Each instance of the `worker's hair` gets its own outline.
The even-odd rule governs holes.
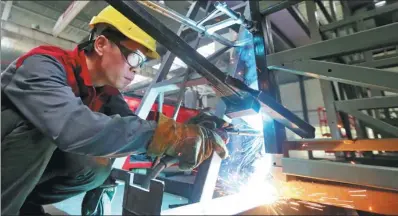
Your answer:
[[[102,35],[111,40],[112,41],[121,41],[127,39],[121,32],[112,26],[107,24],[98,24],[94,26],[95,27],[91,30],[88,41],[82,42],[84,43],[79,44],[79,49],[83,49],[88,56],[94,52],[94,44],[95,40],[98,36]]]

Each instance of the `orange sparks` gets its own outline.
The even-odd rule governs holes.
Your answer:
[[[307,195],[311,197],[314,196],[327,195],[324,193],[314,193],[309,195]]]
[[[289,207],[297,211],[298,211],[300,210],[294,207]]]
[[[323,209],[314,207],[312,206],[306,206],[307,208],[314,209],[319,211],[323,211]]]
[[[366,197],[366,194],[350,194],[350,196],[357,197]]]
[[[353,191],[349,191],[349,193],[364,193],[367,191],[365,190],[351,190]]]
[[[300,206],[300,204],[296,202],[288,202],[292,205]]]

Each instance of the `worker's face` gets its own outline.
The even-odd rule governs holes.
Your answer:
[[[96,39],[96,43],[103,43],[103,45],[100,57],[101,57],[101,66],[103,74],[102,75],[106,82],[106,84],[114,87],[120,89],[124,88],[133,81],[136,73],[139,73],[142,65],[136,64],[130,64],[132,61],[129,54],[135,52],[140,54],[147,53],[147,49],[143,46],[134,41],[129,40],[117,42],[113,42],[102,36],[100,36]],[[142,61],[139,54],[138,56],[139,62],[143,62]]]

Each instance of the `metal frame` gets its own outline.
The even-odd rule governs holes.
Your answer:
[[[273,54],[267,56],[268,66],[283,66],[284,63],[304,59],[324,59],[332,57],[340,56],[349,54],[378,48],[398,44],[398,38],[394,36],[398,34],[398,23],[394,23],[371,29],[356,33],[350,35],[328,40],[293,49]]]
[[[321,32],[324,32],[337,29],[351,24],[355,24],[357,22],[361,20],[361,21],[375,17],[383,14],[392,13],[396,11],[398,11],[398,3],[393,3],[395,4],[389,4],[380,8],[378,8],[365,12],[354,15],[339,21],[334,22],[327,25],[321,26],[320,29]]]
[[[266,111],[270,116],[290,129],[301,136],[306,137],[314,137],[314,128],[308,124],[268,96],[264,96],[258,97],[263,93],[249,88],[242,81],[226,75],[222,72],[205,58],[199,54],[178,36],[150,14],[138,3],[134,1],[124,1],[116,0],[114,1],[108,1],[108,3],[118,10],[128,18],[132,20],[140,27],[153,36],[156,40],[178,56],[188,65],[194,69],[198,73],[205,77],[214,88],[218,91],[232,104],[239,105],[242,101],[242,94],[245,94],[245,97],[250,98],[256,101],[267,107]],[[186,55],[186,53],[190,53],[190,55]],[[241,93],[237,93],[239,89]]]
[[[345,83],[357,84],[395,91],[398,89],[392,81],[397,79],[396,74],[378,69],[320,61],[340,56],[398,44],[398,23],[391,24],[359,32],[351,35],[323,41],[315,15],[316,6],[314,1],[306,1],[307,12],[309,20],[308,31],[314,44],[309,45],[277,53],[271,53],[273,47],[264,48],[273,44],[269,28],[270,24],[261,15],[258,1],[249,1],[251,16],[254,24],[253,33],[260,91],[250,89],[240,81],[223,73],[180,38],[152,16],[139,3],[132,1],[108,0],[106,1],[162,44],[175,55],[180,57],[186,64],[201,75],[218,91],[224,96],[220,104],[236,106],[229,110],[219,109],[239,117],[239,112],[247,108],[257,113],[259,106],[274,119],[303,137],[314,137],[314,128],[278,103],[277,85],[272,70],[283,70],[321,79],[321,87],[332,128],[333,139],[340,137],[337,127],[337,111],[346,112],[371,125],[383,132],[398,136],[398,129],[381,121],[376,121],[370,116],[357,110],[376,108],[369,102],[374,102],[380,98],[357,101],[334,102],[338,97],[332,83],[323,79],[334,80]],[[343,165],[337,163],[285,158],[283,164],[285,172],[310,178],[319,178],[334,181],[338,181],[397,190],[398,186],[394,182],[390,185],[386,180],[380,184],[374,178],[364,183],[354,178],[350,175],[337,177],[320,169],[321,164],[351,173],[361,172],[364,177],[375,171],[380,171],[379,178],[396,177],[396,169],[382,169],[374,166],[370,167]],[[200,173],[192,193],[194,201],[203,201],[212,199],[215,184],[218,174],[220,160],[214,153],[211,159],[202,164]],[[145,113],[153,103],[158,95],[167,91],[176,90],[185,80],[183,76],[159,83],[155,82],[147,92],[148,96],[143,101],[139,116],[145,118]],[[278,143],[279,129],[274,126],[279,123],[273,122],[270,138],[275,145],[268,148],[270,153],[281,153],[282,143]],[[358,64],[374,64],[376,68],[391,64],[391,59],[379,63],[375,58],[372,62],[371,52],[367,52],[365,56],[367,62]],[[284,1],[273,3],[279,7],[265,9],[266,14],[291,6],[293,2]],[[310,173],[294,162],[311,166],[316,171]],[[389,192],[384,192],[373,189],[376,195],[386,194],[390,197],[398,198]],[[388,106],[397,104],[384,99],[382,106]],[[238,106],[244,103],[250,105],[240,110]],[[314,189],[311,185],[301,182],[305,187]],[[328,188],[333,188],[330,183],[321,184]],[[297,183],[294,179],[286,182],[293,185]],[[370,79],[377,71],[378,79]],[[353,16],[354,22],[358,21],[358,16]],[[363,205],[359,205],[361,210],[365,210]],[[335,19],[331,15],[329,21]],[[354,76],[360,72],[362,76]],[[387,212],[379,208],[379,212]],[[265,57],[267,52],[272,54]],[[314,147],[310,150],[318,150]]]

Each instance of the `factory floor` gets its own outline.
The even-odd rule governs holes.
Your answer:
[[[54,215],[81,215],[81,205],[84,195],[82,194],[77,196],[59,203],[53,204],[55,205],[50,205],[44,206],[45,212]],[[124,185],[119,185],[116,192],[114,199],[111,205],[110,212],[111,215],[121,215],[122,211],[122,203],[123,197]],[[168,209],[170,204],[183,204],[189,201],[185,198],[181,197],[168,193],[164,193],[163,199],[162,210]]]

